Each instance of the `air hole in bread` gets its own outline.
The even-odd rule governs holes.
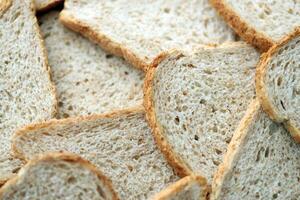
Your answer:
[[[200,138],[196,135],[194,135],[194,140],[198,141],[199,139]]]
[[[103,196],[103,199],[106,199],[106,196],[104,192],[100,186],[98,184],[97,189],[97,191],[102,198]]]
[[[281,105],[284,110],[286,110],[286,109],[282,100],[280,100]]]
[[[180,121],[179,117],[177,115],[175,118],[175,124],[178,125],[179,125]]]
[[[282,77],[278,77],[277,81],[277,85],[280,86],[282,82]]]

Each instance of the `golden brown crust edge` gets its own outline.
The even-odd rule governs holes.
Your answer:
[[[112,194],[112,196],[114,200],[118,200],[119,198],[116,192],[114,191],[111,180],[109,180],[105,175],[104,177],[103,173],[88,161],[75,154],[69,153],[50,153],[42,155],[36,157],[28,162],[24,167],[23,165],[23,170],[25,170],[30,167],[36,165],[40,162],[45,162],[43,161],[52,162],[60,160],[72,163],[78,163],[83,167],[91,171],[95,174],[96,174],[99,179],[106,185]],[[22,175],[19,172],[18,175],[6,182],[2,188],[0,190],[0,198],[2,197],[5,192],[6,189],[13,185],[15,185],[18,180]]]
[[[266,73],[267,75],[268,69],[268,65],[271,60],[273,55],[275,54],[285,45],[292,39],[297,36],[300,35],[300,27],[298,28],[297,28],[290,34],[284,38],[277,44],[270,48],[268,52],[264,53],[261,58],[256,69],[255,82],[256,92],[262,106],[264,110],[269,116],[271,119],[279,123],[283,123],[290,133],[294,139],[298,142],[300,142],[300,130],[299,130],[292,124],[290,120],[285,118],[281,116],[279,112],[274,105],[273,106],[270,100],[271,99],[268,95],[267,90],[265,83]]]
[[[28,161],[30,159],[25,157],[21,150],[19,150],[17,146],[15,141],[17,138],[27,134],[28,131],[30,131],[43,128],[49,128],[54,127],[57,125],[68,125],[79,124],[83,121],[90,121],[107,118],[113,118],[121,116],[131,115],[132,114],[144,113],[144,108],[141,106],[131,108],[113,111],[108,113],[102,114],[97,114],[77,117],[73,117],[64,119],[54,119],[44,122],[32,124],[30,124],[18,130],[17,130],[12,139],[12,154],[16,157],[22,160]]]
[[[231,141],[228,146],[226,154],[224,156],[223,161],[219,166],[216,172],[215,172],[212,184],[212,189],[211,200],[216,200],[220,198],[221,193],[222,185],[225,180],[227,176],[230,176],[230,173],[233,167],[233,165],[234,161],[238,158],[239,154],[238,150],[242,145],[247,135],[247,131],[249,126],[259,111],[261,107],[260,103],[259,103],[258,99],[254,99],[250,104],[244,116],[235,132]]]
[[[53,0],[49,2],[44,4],[39,7],[36,6],[35,9],[36,7],[36,11],[38,14],[43,13],[44,13],[57,6],[62,3],[63,3],[64,0]]]
[[[41,32],[37,19],[35,15],[35,9],[33,1],[31,1],[30,7],[32,14],[32,15],[34,22],[34,28],[38,36],[39,40],[39,45],[42,51],[42,54],[44,58],[44,62],[43,65],[46,72],[48,76],[49,82],[50,80],[50,85],[51,95],[53,96],[54,100],[53,104],[51,108],[51,117],[53,118],[57,117],[58,111],[58,99],[55,85],[53,81],[52,76],[51,68],[48,61],[48,54],[45,47],[45,43],[41,34]]]
[[[145,77],[144,82],[144,106],[146,113],[146,118],[152,130],[152,133],[156,143],[158,147],[165,157],[168,162],[173,168],[178,175],[182,177],[187,176],[192,174],[192,171],[181,159],[173,150],[172,148],[166,140],[164,135],[161,130],[159,123],[156,121],[156,117],[154,109],[154,105],[152,93],[153,93],[153,81],[156,69],[160,62],[166,58],[169,54],[168,52],[164,52],[158,56],[153,62],[153,63],[148,70]]]
[[[178,193],[183,189],[196,182],[201,187],[202,191],[201,192],[201,196],[198,198],[201,200],[205,200],[207,196],[208,192],[208,188],[207,183],[205,178],[198,176],[194,175],[190,175],[183,178],[171,185],[166,188],[154,196],[152,200],[167,200],[171,198],[173,195]]]
[[[0,0],[0,18],[5,12],[5,10],[6,12],[11,5],[12,3],[12,0]]]
[[[131,64],[136,67],[136,68],[141,69],[146,72],[149,66],[146,61],[142,59],[135,54],[129,49],[128,49],[121,44],[113,40],[104,34],[99,32],[94,31],[93,28],[86,24],[76,19],[75,17],[68,13],[68,11],[64,10],[60,13],[60,15],[59,20],[67,27],[73,30],[73,31],[81,33],[83,35],[96,43],[100,46],[105,50],[117,56],[123,57],[126,60]]]
[[[215,8],[218,12],[228,24],[239,36],[250,44],[256,47],[262,51],[267,51],[270,47],[274,45],[275,43],[273,40],[262,33],[256,30],[248,24],[239,16],[234,12],[232,8],[225,3],[224,0],[210,0],[211,5]]]

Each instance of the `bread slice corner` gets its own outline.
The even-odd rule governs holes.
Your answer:
[[[169,186],[157,194],[151,199],[156,200],[184,200],[182,199],[191,200],[204,200],[207,198],[208,192],[208,188],[207,184],[206,179],[200,176],[192,175],[183,178]]]

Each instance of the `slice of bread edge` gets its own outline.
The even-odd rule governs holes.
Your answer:
[[[114,191],[111,180],[108,179],[101,171],[88,161],[82,158],[76,154],[66,152],[62,153],[56,152],[51,152],[53,153],[42,154],[37,156],[25,164],[22,168],[22,170],[25,170],[33,166],[38,164],[40,162],[54,162],[60,160],[72,163],[78,163],[83,167],[93,172],[108,188],[112,194],[114,200],[118,200],[119,198],[116,192]],[[6,189],[17,183],[19,179],[22,175],[23,174],[21,170],[20,171],[16,176],[15,176],[6,182],[0,189],[0,198],[2,197],[5,192]]]
[[[211,4],[217,11],[220,15],[227,23],[239,36],[250,44],[259,49],[263,52],[267,51],[269,48],[273,46],[276,42],[274,41],[269,37],[264,34],[264,33],[260,32],[246,22],[236,13],[234,11],[230,6],[226,4],[224,0],[209,0]]]
[[[239,155],[239,147],[242,147],[247,135],[247,131],[249,126],[253,121],[253,120],[259,111],[261,107],[261,106],[258,99],[254,99],[249,105],[247,110],[238,127],[233,135],[232,139],[228,146],[227,151],[223,157],[223,161],[219,166],[217,170],[214,175],[214,177],[212,183],[212,187],[211,200],[218,199],[220,196],[223,182],[224,182],[227,176],[229,176],[234,164],[235,160],[238,159]]]
[[[148,66],[149,67],[147,63],[135,54],[129,49],[122,45],[122,44],[115,41],[111,38],[103,33],[95,31],[90,25],[79,20],[74,16],[66,10],[62,10],[60,14],[59,19],[65,26],[74,31],[79,33],[88,38],[92,41],[96,43],[102,48],[106,51],[111,53],[117,56],[122,57],[132,65],[135,67],[144,71],[147,71]]]
[[[0,17],[8,10],[12,3],[12,0],[0,0]]]
[[[79,124],[83,121],[91,121],[95,120],[113,118],[137,113],[143,113],[145,112],[143,107],[142,106],[138,106],[130,108],[112,111],[112,112],[101,114],[87,115],[85,116],[73,117],[62,119],[53,119],[45,122],[37,123],[30,124],[21,128],[17,130],[12,139],[12,152],[11,152],[15,157],[29,162],[30,158],[28,158],[24,155],[16,144],[15,140],[19,137],[23,136],[25,134],[29,131],[45,128],[49,128],[54,127],[57,125],[72,125]]]
[[[44,13],[59,5],[63,3],[64,0],[49,0],[49,2],[44,4],[41,6],[40,7],[36,6],[35,5],[36,11],[39,14]]]
[[[201,196],[198,198],[201,200],[205,200],[208,194],[208,188],[207,184],[206,179],[200,176],[192,175],[188,176],[187,176],[174,183],[155,195],[152,199],[153,200],[167,200],[181,191],[185,188],[191,185],[196,182],[201,188],[202,190]]]
[[[256,69],[255,81],[255,85],[257,96],[261,103],[264,111],[268,114],[271,119],[278,123],[283,123],[294,139],[298,142],[300,142],[300,130],[299,130],[291,123],[289,119],[284,119],[286,118],[281,117],[278,111],[272,104],[270,100],[270,98],[267,94],[267,88],[266,90],[265,80],[268,69],[268,64],[271,60],[272,56],[275,54],[285,45],[291,40],[296,37],[300,35],[300,27],[297,27],[295,30],[285,37],[277,44],[270,48],[266,53],[262,54],[262,55]]]

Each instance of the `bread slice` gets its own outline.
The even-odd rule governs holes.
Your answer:
[[[12,1],[2,0],[0,3],[0,92],[0,185],[2,184],[19,169],[21,164],[20,160],[14,159],[10,156],[11,137],[16,129],[28,123],[42,121],[54,117],[56,113],[56,103],[55,90],[50,78],[50,69],[47,63],[47,60],[34,13],[32,5],[30,0],[16,0]]]
[[[206,199],[208,190],[205,179],[201,177],[192,175],[191,176],[187,176],[181,179],[160,192],[154,196],[153,200],[193,200]]]
[[[300,2],[293,0],[262,1],[242,0],[235,1],[233,0],[209,0],[212,4],[228,23],[239,35],[242,38],[248,42],[264,51],[266,51],[272,46],[280,41],[285,36],[292,32],[295,27],[300,26]]]
[[[61,3],[63,3],[63,0],[34,0],[35,6],[37,12],[43,12],[48,10],[60,4]]]
[[[234,131],[245,112],[248,105],[255,96],[254,79],[256,62],[259,60],[259,55],[255,49],[244,43],[233,43],[214,47],[201,47],[191,53],[184,52],[176,50],[170,53],[165,54],[158,58],[157,65],[153,65],[149,70],[146,76],[144,87],[145,98],[144,101],[148,120],[154,132],[154,136],[158,145],[167,158],[171,165],[182,175],[188,175],[192,173],[200,174],[206,177],[210,183],[214,172],[221,161]]]
[[[71,118],[60,120],[55,120],[45,123],[37,124],[28,126],[21,130],[14,136],[13,147],[16,156],[27,160],[31,159],[34,155],[52,151],[67,151],[79,154],[86,159],[90,161],[95,165],[103,170],[104,174],[112,180],[113,186],[119,194],[121,199],[147,199],[167,186],[178,179],[156,146],[152,137],[150,129],[145,119],[145,115],[143,107],[120,111],[103,115],[95,115],[77,118]]]
[[[20,200],[21,199],[82,199],[113,200],[117,200],[118,198],[112,187],[110,180],[106,177],[96,168],[87,161],[76,155],[70,154],[55,153],[53,154],[49,154],[38,157],[28,162],[19,172],[17,176],[7,182],[0,190],[0,199]]]
[[[258,97],[260,98],[263,108],[273,120],[280,123],[284,123],[286,127],[295,139],[296,141],[300,142],[300,65],[300,27],[278,44],[272,47],[261,59],[260,64],[257,69],[256,78],[256,86]]]
[[[189,49],[199,44],[216,43],[222,43],[225,41],[233,41],[235,38],[233,31],[226,25],[211,6],[207,0],[190,1],[180,0],[167,1],[163,0],[154,1],[142,0],[129,1],[123,0],[114,1],[112,0],[101,1],[95,0],[83,0],[79,1],[73,0],[66,1],[60,18],[65,25],[74,30],[83,34],[96,42],[105,49],[114,54],[123,57],[128,61],[135,66],[146,70],[154,58],[163,51],[174,48],[182,48]]]
[[[229,146],[228,151],[224,157],[224,161],[220,166],[214,178],[212,200],[227,199],[299,199],[300,193],[299,187],[300,173],[300,144],[296,143],[285,129],[280,125],[273,122],[263,111],[257,100],[252,103],[237,130]]]
[[[59,102],[59,117],[62,118],[73,116],[102,113],[108,112],[113,110],[141,105],[143,96],[142,89],[144,74],[142,71],[134,68],[121,59],[106,53],[99,47],[81,36],[64,27],[58,20],[58,12],[54,11],[44,15],[40,18],[41,28],[44,36],[46,47],[48,51],[49,62],[52,68],[53,75],[53,79],[56,85]]]

